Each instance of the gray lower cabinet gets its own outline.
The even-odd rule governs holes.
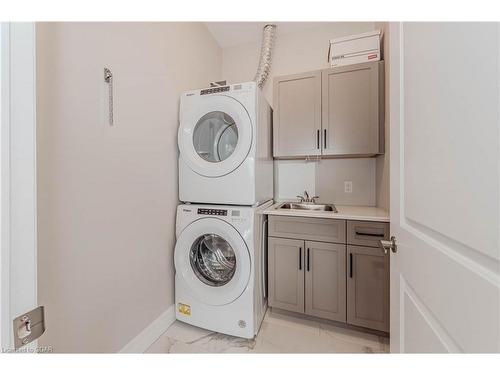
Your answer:
[[[310,315],[342,322],[346,322],[346,276],[345,274],[346,246],[342,244],[338,244],[309,241],[305,241],[306,254],[305,285],[305,313]]]
[[[269,216],[268,254],[269,306],[386,332],[389,332],[389,255],[382,252],[378,245],[378,240],[389,238],[389,223],[332,219],[321,219],[301,217]]]
[[[268,283],[269,293],[268,302],[270,306],[296,312],[304,312],[304,241],[300,240],[268,237]]]
[[[269,235],[273,237],[290,238],[335,243],[345,243],[346,229],[346,224],[345,220],[338,220],[318,218],[289,217],[287,216],[271,216],[269,219]]]
[[[346,298],[345,261],[346,245],[338,244],[269,237],[268,242],[268,248],[269,306],[329,319],[346,322]]]
[[[347,221],[347,243],[351,245],[358,245],[379,248],[379,240],[387,240],[389,237],[389,223],[379,222],[357,221]]]
[[[347,292],[347,323],[354,325],[389,332],[389,255],[381,252],[379,248],[347,245],[348,263]]]

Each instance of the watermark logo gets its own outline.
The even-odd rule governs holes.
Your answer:
[[[31,354],[38,353],[53,353],[53,347],[51,346],[41,346],[36,348],[30,347],[22,347],[16,350],[12,348],[1,348],[0,352],[3,353],[33,353]]]

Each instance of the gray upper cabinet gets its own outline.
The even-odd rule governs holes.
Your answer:
[[[383,254],[379,248],[347,245],[348,258],[347,295],[347,323],[377,330],[389,332],[389,254]]]
[[[300,240],[277,238],[268,238],[268,279],[269,296],[268,300],[269,306],[296,312],[304,313],[304,241]]]
[[[384,153],[384,61],[379,61],[352,65],[274,78],[274,114],[273,120],[274,158],[294,158],[319,155],[331,157],[351,157],[372,156]]]
[[[384,144],[383,139],[384,77],[383,62],[373,62],[335,68],[322,71],[322,105],[323,155],[337,155],[368,156],[383,153]]]
[[[301,157],[309,155],[321,155],[320,141],[321,123],[321,71],[315,71],[306,73],[278,77],[274,78],[273,99],[274,110],[273,115],[273,157]]]
[[[337,321],[346,322],[346,276],[345,272],[346,250],[346,245],[309,241],[305,241],[305,247],[306,251],[305,256],[305,310],[306,314]]]

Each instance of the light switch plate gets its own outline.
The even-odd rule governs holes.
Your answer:
[[[352,181],[344,181],[344,192],[347,193],[352,193]]]

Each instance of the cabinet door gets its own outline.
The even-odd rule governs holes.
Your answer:
[[[274,157],[295,157],[321,154],[320,143],[321,115],[321,70],[307,73],[277,77],[274,80],[273,104],[274,108],[273,117]]]
[[[323,155],[350,155],[367,156],[383,152],[384,97],[383,62],[373,62],[323,70],[322,75],[322,139]]]
[[[269,306],[302,313],[304,312],[304,241],[300,240],[278,238],[268,237],[268,266]]]
[[[305,303],[305,310],[306,314],[337,321],[346,322],[346,264],[345,260],[346,252],[346,245],[307,241],[305,242],[306,252],[305,293],[306,298]]]
[[[389,330],[389,255],[385,254],[378,248],[355,246],[347,246],[348,258],[347,299],[347,322],[351,324],[388,332]]]

